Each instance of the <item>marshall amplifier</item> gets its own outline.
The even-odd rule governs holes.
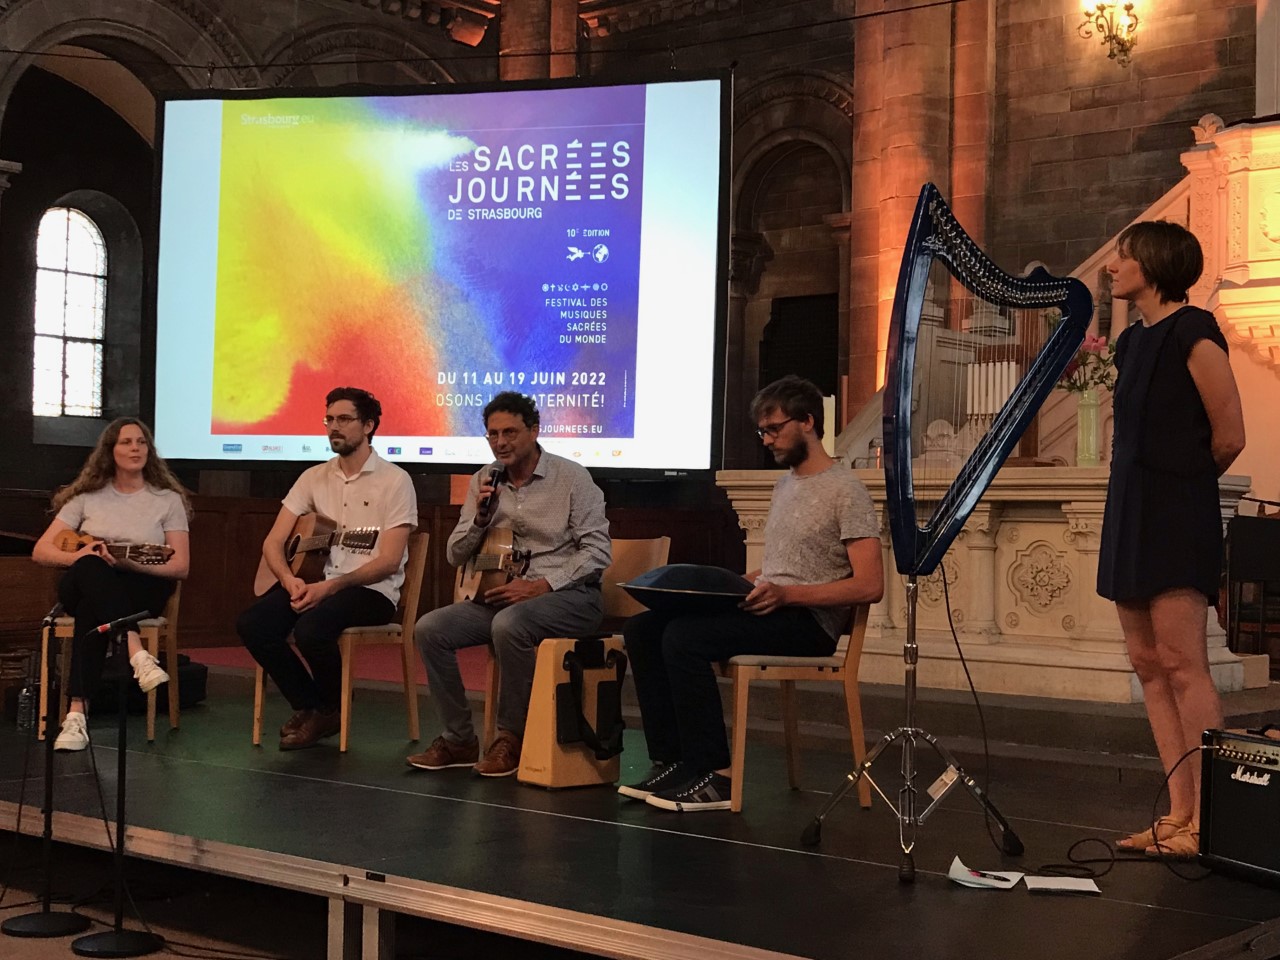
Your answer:
[[[1200,852],[1202,860],[1215,869],[1239,874],[1256,881],[1280,884],[1280,739],[1266,735],[1269,730],[1247,732],[1208,730],[1203,736]]]

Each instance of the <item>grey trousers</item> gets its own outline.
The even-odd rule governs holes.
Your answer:
[[[530,698],[538,644],[548,637],[573,637],[597,630],[603,615],[601,592],[598,586],[575,585],[499,609],[467,600],[431,611],[418,620],[414,631],[415,641],[426,668],[432,700],[436,705],[448,741],[466,744],[477,738],[458,665],[456,650],[492,642],[500,670],[497,716],[498,727],[522,737]]]

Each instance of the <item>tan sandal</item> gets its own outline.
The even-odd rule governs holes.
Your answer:
[[[1147,855],[1177,860],[1195,860],[1199,853],[1199,832],[1198,825],[1189,823],[1171,837],[1158,841],[1146,849]]]
[[[1156,821],[1153,828],[1147,829],[1116,841],[1116,848],[1123,850],[1146,850],[1154,845],[1158,841],[1166,840],[1174,836],[1187,826],[1187,821],[1181,821],[1166,815]]]

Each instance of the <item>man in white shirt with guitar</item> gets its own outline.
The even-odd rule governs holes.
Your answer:
[[[379,457],[370,443],[381,421],[381,405],[371,393],[354,387],[337,387],[327,395],[324,422],[335,457],[304,472],[291,488],[262,547],[262,564],[255,587],[261,598],[238,618],[237,631],[244,645],[274,681],[295,712],[280,729],[280,750],[308,748],[339,731],[341,660],[338,637],[347,627],[385,624],[394,618],[404,574],[409,536],[417,524],[417,498],[412,482],[405,470]],[[322,577],[308,579],[303,561],[324,549],[328,551]],[[288,647],[290,633],[310,672]]]
[[[457,602],[427,613],[417,623],[414,637],[427,669],[429,686],[445,730],[425,752],[408,757],[408,764],[427,771],[469,766],[482,776],[497,777],[513,774],[518,768],[538,645],[546,637],[574,636],[597,629],[603,615],[599,578],[612,559],[603,495],[583,466],[544,451],[537,442],[540,418],[533,399],[512,391],[497,394],[484,409],[485,434],[496,460],[472,476],[459,521],[448,542],[448,562],[462,568]],[[500,670],[496,738],[482,759],[456,657],[458,649],[492,642]]]

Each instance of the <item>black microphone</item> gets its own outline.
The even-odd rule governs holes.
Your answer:
[[[63,603],[57,602],[42,621],[42,626],[51,626],[58,617],[62,615],[63,609]]]
[[[489,480],[490,486],[496,486],[505,474],[504,468],[500,467],[493,467],[490,469]],[[478,511],[483,515],[487,515],[491,506],[493,495],[491,494],[482,499],[478,506]]]
[[[135,626],[141,621],[151,617],[150,611],[144,610],[125,617],[114,620],[96,627],[93,632],[104,634],[113,632],[129,626]]]

